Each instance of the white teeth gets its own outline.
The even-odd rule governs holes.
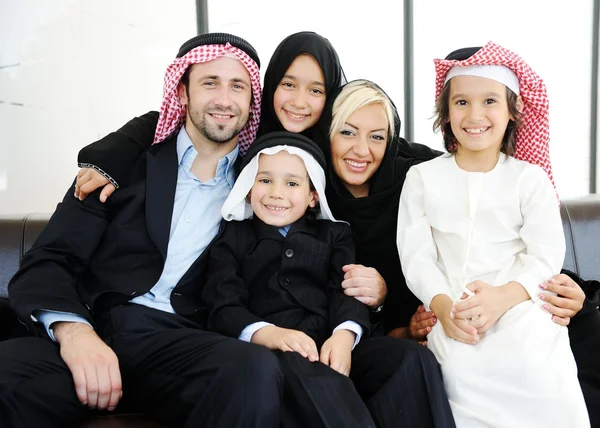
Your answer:
[[[362,168],[366,166],[367,164],[367,162],[357,162],[349,160],[345,160],[345,162],[351,166],[358,168]]]
[[[283,207],[273,206],[269,205],[265,205],[266,208],[270,210],[278,211],[282,211],[288,208]]]
[[[212,116],[219,119],[228,119],[232,117],[233,116],[227,115],[223,115],[212,113]]]
[[[306,115],[302,115],[294,114],[288,111],[286,111],[287,114],[294,119],[299,120],[305,119]]]
[[[488,128],[489,127],[483,127],[481,128],[464,128],[467,133],[477,134],[485,132]]]

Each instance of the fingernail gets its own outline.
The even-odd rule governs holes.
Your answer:
[[[547,285],[545,284],[539,284],[539,287],[543,289],[547,289]]]
[[[549,307],[546,305],[542,305],[542,309],[547,312],[549,311]]]
[[[432,330],[431,329],[430,327],[427,327],[426,330],[428,333]]]
[[[107,410],[112,412],[113,411],[115,410],[115,407],[108,407],[108,409]]]
[[[435,317],[433,320],[433,321],[434,326],[437,322],[437,320]]]
[[[545,298],[546,297],[542,294],[538,294],[538,298],[541,300],[544,300]]]

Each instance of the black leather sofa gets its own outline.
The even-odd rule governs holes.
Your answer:
[[[560,206],[567,246],[564,268],[576,273],[584,279],[600,279],[600,195],[596,194],[575,199],[563,200]],[[18,320],[7,304],[7,284],[18,268],[22,255],[30,248],[48,220],[50,214],[30,214],[24,215],[0,216],[0,340],[26,335],[30,334]],[[89,419],[78,424],[77,428],[125,428],[142,427],[146,428],[161,427],[157,423],[142,415],[124,413],[115,415],[98,413]]]

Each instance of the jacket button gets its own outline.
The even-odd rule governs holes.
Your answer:
[[[285,278],[284,282],[283,280],[284,285],[288,286],[292,283],[291,282],[289,278]]]
[[[288,258],[292,258],[294,254],[294,251],[291,249],[287,249],[285,252],[285,256]]]

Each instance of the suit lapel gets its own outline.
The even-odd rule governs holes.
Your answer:
[[[305,215],[292,224],[288,233],[288,236],[295,233],[303,233],[313,235],[318,234],[315,228],[307,219]]]
[[[146,215],[148,231],[151,238],[162,253],[163,259],[166,259],[177,182],[178,170],[176,135],[148,150],[147,159]]]

